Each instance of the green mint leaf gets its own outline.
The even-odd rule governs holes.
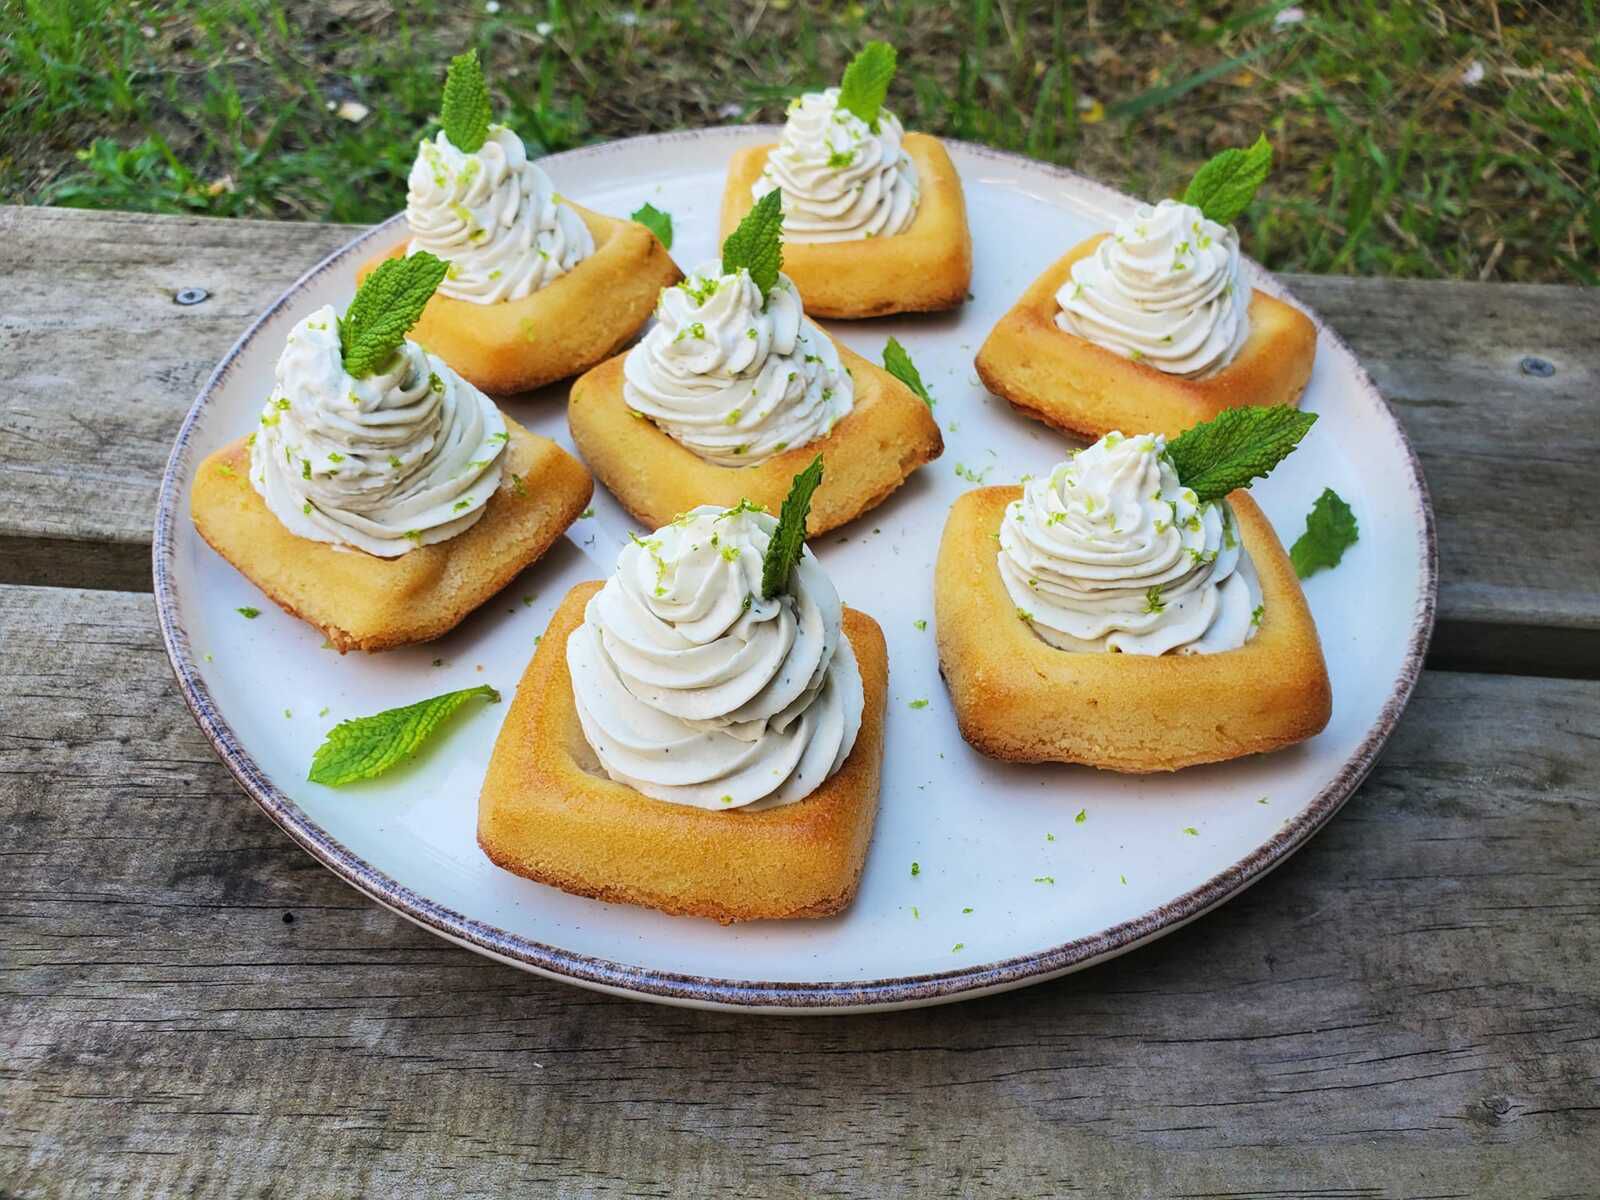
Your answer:
[[[897,55],[893,46],[883,41],[873,41],[863,48],[847,67],[842,77],[838,105],[858,117],[876,131],[880,112],[897,67]]]
[[[492,113],[489,91],[475,49],[451,59],[444,90],[441,107],[441,120],[447,137],[455,147],[465,153],[472,153],[480,149],[487,140]]]
[[[794,477],[790,491],[781,508],[777,526],[772,535],[763,561],[762,592],[764,598],[771,599],[785,591],[794,565],[800,558],[804,546],[806,527],[811,499],[823,478],[823,460],[819,453],[806,468]]]
[[[659,210],[648,202],[630,215],[630,219],[645,226],[658,238],[664,248],[670,250],[673,239],[673,222],[670,213]]]
[[[1357,542],[1359,534],[1358,524],[1351,508],[1330,488],[1325,488],[1315,503],[1307,518],[1305,531],[1292,546],[1290,556],[1297,575],[1303,580],[1321,568],[1331,568],[1338,565],[1345,550]]]
[[[1199,503],[1220,499],[1237,488],[1248,488],[1254,479],[1266,475],[1293,450],[1317,419],[1315,415],[1284,405],[1267,407],[1245,406],[1227,409],[1210,421],[1194,426],[1167,444],[1167,452],[1182,485],[1195,491]]]
[[[402,343],[447,272],[447,263],[424,250],[408,257],[386,260],[363,282],[338,325],[345,371],[359,379],[380,370]]]
[[[314,755],[308,780],[335,787],[382,774],[415,752],[445,719],[470,700],[479,697],[498,703],[500,694],[487,684],[447,693],[406,706],[390,709],[373,715],[344,721],[331,730]]]
[[[746,270],[761,291],[764,298],[776,282],[782,263],[781,235],[783,221],[780,189],[773,189],[758,202],[722,244],[722,270],[724,274],[734,274],[742,268]]]
[[[888,372],[910,388],[932,410],[935,402],[931,396],[909,354],[892,335],[888,340],[883,352],[883,365]]]
[[[1183,201],[1199,208],[1205,217],[1223,225],[1230,225],[1242,214],[1267,176],[1272,161],[1272,148],[1263,133],[1248,150],[1228,149],[1215,156],[1200,168],[1184,193]]]

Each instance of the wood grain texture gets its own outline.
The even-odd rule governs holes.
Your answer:
[[[1593,814],[1600,783],[1600,687],[1590,682],[1429,673],[1374,777],[1308,848],[1242,898],[1157,944],[1075,977],[974,1003],[865,1018],[769,1020],[644,1006],[538,980],[447,945],[358,896],[300,852],[236,789],[173,691],[147,595],[0,587],[0,633],[9,672],[0,699],[0,1190],[6,1197],[128,1196],[845,1195],[1435,1196],[1578,1197],[1600,1194],[1600,831]]]
[[[97,581],[93,566],[48,543],[97,542],[136,550],[148,545],[157,486],[179,421],[212,367],[254,316],[308,267],[358,232],[356,227],[170,217],[38,208],[0,208],[0,280],[8,300],[0,312],[0,355],[11,369],[0,407],[0,564],[0,581],[126,587],[128,556],[106,560],[114,575]],[[1575,288],[1289,276],[1286,282],[1345,336],[1399,410],[1425,464],[1437,511],[1444,576],[1440,596],[1441,644],[1453,666],[1499,669],[1534,668],[1600,674],[1600,593],[1594,588],[1595,556],[1573,548],[1600,545],[1600,510],[1578,503],[1600,443],[1600,291]],[[1525,374],[1518,365],[1526,354],[1543,356],[1557,368],[1548,379]],[[190,285],[208,288],[211,298],[194,307],[177,306],[172,295]],[[1552,639],[1505,635],[1519,627],[1558,630]]]
[[[0,537],[149,547],[159,480],[181,420],[212,369],[249,323],[310,266],[359,232],[347,226],[197,219],[45,208],[0,207],[0,360],[6,366],[6,387],[0,391]],[[16,582],[29,565],[13,547],[0,582]],[[210,298],[192,307],[174,303],[179,289],[206,288]]]
[[[1588,675],[1600,674],[1600,510],[1581,501],[1587,473],[1600,452],[1600,289],[1288,275],[1283,280],[1347,339],[1403,422],[1422,461],[1436,511],[1441,565],[1438,656],[1449,665]],[[1531,355],[1555,368],[1547,378],[1527,373],[1520,364]]]

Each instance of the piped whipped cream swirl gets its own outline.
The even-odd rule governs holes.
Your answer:
[[[771,152],[761,175],[751,188],[756,201],[776,188],[782,192],[783,240],[796,243],[845,241],[890,236],[903,232],[914,221],[920,197],[917,170],[902,146],[903,127],[888,110],[881,110],[874,128],[840,105],[838,87],[807,94],[791,102],[781,141]]]
[[[1218,372],[1233,360],[1249,335],[1249,289],[1241,284],[1239,240],[1235,231],[1205,218],[1197,207],[1173,200],[1163,200],[1155,206],[1142,206],[1087,256],[1074,264],[1070,279],[1056,292],[1059,328],[1177,377],[1199,377]]]
[[[761,597],[762,560],[776,522],[772,516],[742,506],[728,510],[704,505],[622,550],[615,573],[587,604],[584,623],[568,638],[567,656],[578,714],[587,741],[610,777],[658,800],[710,809],[764,809],[803,800],[845,763],[859,731],[864,703],[863,683],[848,638],[842,635],[842,607],[834,586],[808,549],[795,567],[788,592],[770,601]]]
[[[1114,431],[1042,477],[1025,482],[1023,498],[1008,505],[1000,529],[999,571],[1018,613],[1045,642],[1071,652],[1117,651],[1140,654],[1207,653],[1238,648],[1253,636],[1261,618],[1261,590],[1251,561],[1241,545],[1236,520],[1226,501],[1197,502],[1196,493],[1180,484],[1160,434],[1126,437]]]
[[[500,482],[508,434],[503,416],[490,399],[416,344],[406,340],[381,372],[358,380],[344,369],[335,311],[326,305],[294,326],[276,366],[275,384],[251,444],[251,482],[275,516],[293,535],[353,547],[381,557],[397,557],[416,547],[449,539],[476,524]]]
[[[656,312],[657,324],[627,355],[624,366],[626,403],[705,460],[725,466],[757,465],[777,454],[826,436],[854,405],[854,383],[830,338],[804,316],[798,290],[781,274],[765,300],[745,269],[726,276],[715,263],[703,266],[681,284],[663,289]]]
[[[579,213],[557,198],[547,173],[529,159],[520,137],[505,126],[493,126],[483,146],[471,154],[459,150],[441,130],[433,141],[422,140],[410,175],[406,214],[412,237],[408,252],[429,251],[450,264],[439,294],[482,304],[525,298],[571,270],[595,250],[592,235]]]

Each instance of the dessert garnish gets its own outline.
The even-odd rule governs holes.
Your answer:
[[[1252,637],[1263,616],[1261,587],[1225,496],[1266,474],[1293,449],[1315,420],[1315,415],[1282,406],[1234,408],[1168,442],[1158,433],[1130,437],[1114,431],[1053,469],[1048,476],[1025,482],[1023,497],[1007,506],[999,533],[998,569],[1018,614],[1041,639],[1061,649],[1080,652],[1113,651],[1142,654],[1207,653],[1236,648]]]
[[[803,543],[807,505],[822,473],[820,456],[797,477],[778,519],[747,502],[727,509],[703,505],[623,549],[615,573],[588,603],[584,620],[565,647],[576,707],[584,735],[607,775],[651,798],[707,809],[764,809],[803,800],[843,764],[854,744],[863,712],[863,685],[850,642],[841,632],[842,608],[834,585]]]
[[[883,353],[883,365],[888,372],[907,386],[932,410],[935,402],[924,383],[918,369],[905,349],[892,335],[886,343]]]
[[[364,717],[345,720],[329,731],[313,758],[307,780],[332,787],[378,776],[415,753],[445,720],[470,700],[481,697],[492,703],[500,701],[500,694],[487,684],[451,692]]]
[[[1201,167],[1186,189],[1181,202],[1198,208],[1205,218],[1222,225],[1230,225],[1243,213],[1266,178],[1271,166],[1272,147],[1263,133],[1249,149],[1230,148],[1219,153]]]
[[[658,209],[648,202],[630,214],[630,219],[645,226],[659,239],[664,248],[670,250],[673,242],[673,222],[670,213]]]
[[[1358,524],[1351,509],[1333,489],[1325,488],[1314,504],[1306,520],[1306,529],[1291,547],[1290,556],[1298,578],[1305,579],[1320,569],[1336,567],[1341,561],[1344,551],[1357,542],[1359,534]]]
[[[724,243],[721,262],[702,265],[682,283],[662,290],[657,309],[658,322],[627,356],[624,366],[625,404],[705,460],[725,466],[751,466],[826,436],[854,404],[854,384],[830,338],[805,317],[798,291],[781,271],[783,218],[775,192],[756,205]]]
[[[581,215],[557,196],[546,172],[529,160],[522,140],[508,127],[491,123],[492,110],[488,91],[475,50],[452,58],[441,104],[442,128],[433,141],[422,140],[410,174],[406,216],[411,233],[410,252],[428,251],[448,261],[449,271],[438,291],[447,297],[486,304],[523,298],[573,269],[595,249],[593,238]]]
[[[416,547],[448,539],[475,524],[500,482],[508,431],[497,406],[442,361],[405,338],[445,273],[445,263],[424,251],[406,258],[386,260],[361,286],[342,319],[327,305],[301,320],[290,333],[276,367],[275,383],[252,439],[250,481],[275,516],[293,534],[316,541],[347,545],[381,557],[396,557]]]
[[[1163,200],[1155,205],[1141,205],[1087,256],[1074,263],[1070,276],[1058,291],[1056,324],[1063,330],[1171,375],[1195,379],[1213,374],[1230,364],[1248,338],[1250,291],[1241,281],[1239,239],[1231,223],[1242,213],[1265,178],[1271,162],[1271,146],[1262,135],[1249,150],[1226,149],[1200,168],[1181,200]]]
[[[723,243],[721,264],[723,275],[734,274],[742,269],[747,272],[765,300],[779,278],[782,265],[782,237],[784,220],[779,199],[769,195],[758,202]]]
[[[1238,488],[1248,488],[1254,479],[1264,477],[1297,446],[1318,418],[1316,414],[1285,405],[1268,406],[1240,406],[1228,409],[1209,421],[1196,424],[1168,444],[1167,452],[1182,485],[1195,491],[1201,502],[1222,498]]]
[[[762,574],[762,593],[764,598],[772,599],[788,591],[793,570],[802,555],[811,500],[823,478],[823,458],[818,454],[804,470],[795,476],[789,493],[781,506],[778,522],[763,557]]]
[[[781,194],[786,221],[785,235],[790,242],[834,242],[889,236],[903,232],[915,218],[919,198],[917,170],[902,147],[903,127],[882,105],[896,70],[896,52],[887,42],[869,42],[844,72],[840,87],[805,94],[791,102],[781,142],[770,153],[761,175],[751,187],[756,199],[775,190]]]

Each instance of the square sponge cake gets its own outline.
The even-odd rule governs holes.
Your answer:
[[[565,653],[568,637],[582,624],[586,604],[603,583],[595,581],[576,586],[560,604],[526,669],[495,746],[479,801],[478,842],[489,858],[507,871],[578,895],[651,907],[671,914],[707,917],[726,923],[759,919],[827,916],[839,912],[853,900],[872,833],[879,790],[887,674],[886,642],[875,621],[854,609],[844,609],[843,627],[857,657],[865,692],[861,729],[845,764],[808,798],[762,811],[711,811],[652,799],[608,777],[582,734]]]
[[[960,306],[966,298],[972,274],[972,245],[960,179],[947,152],[936,137],[908,132],[902,144],[918,170],[920,198],[918,210],[909,227],[895,236],[837,242],[783,243],[783,270],[797,285],[808,315],[827,318],[863,318],[907,312],[942,311]],[[766,144],[739,150],[730,161],[722,204],[720,239],[725,239],[754,206],[753,188],[776,144]]]
[[[1058,289],[1071,278],[1072,266],[1092,253],[1106,235],[1097,235],[1079,244],[1044,272],[994,327],[977,354],[976,369],[985,386],[1018,410],[1053,427],[1093,439],[1115,430],[1160,432],[1171,438],[1235,405],[1296,405],[1310,378],[1318,336],[1311,320],[1301,310],[1255,289],[1248,309],[1249,335],[1233,361],[1213,375],[1191,379],[1168,374],[1063,330],[1056,323]]]
[[[435,293],[409,335],[480,389],[497,395],[530,390],[579,373],[608,357],[633,337],[653,312],[661,289],[679,282],[683,276],[659,240],[640,223],[600,215],[564,200],[581,216],[595,241],[595,251],[572,270],[523,298],[484,305]],[[407,241],[361,266],[357,279],[362,281],[386,259],[405,255]]]
[[[1022,495],[1021,487],[1003,486],[968,491],[952,507],[940,544],[936,573],[935,604],[939,658],[963,737],[983,754],[1009,761],[1079,763],[1125,773],[1166,771],[1273,750],[1307,739],[1325,728],[1331,713],[1331,691],[1318,634],[1289,559],[1263,513],[1243,490],[1228,497],[1260,581],[1265,612],[1255,636],[1237,649],[1207,654],[1078,653],[1056,648],[1041,639],[1019,615],[997,568],[997,532],[1008,505]]]
[[[575,446],[599,479],[634,517],[653,529],[702,503],[731,507],[748,498],[776,515],[794,480],[819,452],[824,457],[824,479],[810,507],[808,531],[813,537],[844,524],[885,500],[918,468],[943,453],[942,436],[928,406],[897,378],[836,342],[842,363],[851,371],[856,393],[855,404],[826,437],[782,452],[755,466],[729,467],[704,460],[627,405],[624,394],[624,356],[618,356],[589,371],[572,385],[567,415]]]
[[[508,443],[501,484],[474,525],[454,537],[390,559],[299,537],[284,527],[249,481],[250,455],[245,438],[229,444],[200,463],[191,492],[191,512],[196,528],[207,543],[284,610],[318,628],[341,653],[354,649],[377,651],[430,640],[447,633],[544,553],[588,505],[594,485],[583,465],[550,440],[530,433],[507,418]]]

